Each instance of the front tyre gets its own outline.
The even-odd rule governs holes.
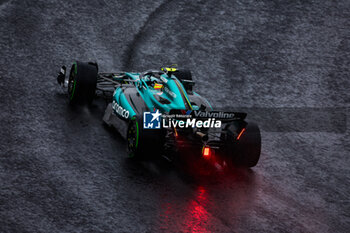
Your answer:
[[[68,95],[70,104],[74,105],[77,104],[90,104],[95,96],[98,72],[97,63],[85,63],[76,61],[78,62],[74,62],[71,68],[68,83]]]

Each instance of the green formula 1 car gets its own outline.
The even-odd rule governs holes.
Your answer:
[[[73,106],[84,104],[91,104],[94,98],[101,96],[108,100],[103,120],[107,125],[115,127],[122,136],[126,139],[128,155],[134,158],[143,158],[153,156],[165,156],[172,159],[179,154],[186,153],[213,163],[217,166],[225,167],[231,164],[247,167],[254,167],[259,160],[261,148],[261,138],[258,126],[254,123],[245,122],[247,113],[214,111],[208,100],[193,90],[194,82],[190,71],[178,69],[174,66],[164,67],[159,70],[148,70],[144,72],[121,72],[99,73],[97,63],[74,62],[67,76],[66,67],[62,67],[57,79],[58,83],[67,89],[69,101]]]

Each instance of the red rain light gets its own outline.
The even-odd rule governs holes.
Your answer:
[[[202,155],[203,153],[203,157],[209,158],[211,153],[210,148],[208,147],[204,147],[203,151]]]
[[[246,129],[244,128],[243,128],[237,137],[237,139],[238,141]]]

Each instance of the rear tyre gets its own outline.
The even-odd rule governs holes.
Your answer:
[[[160,129],[143,129],[143,120],[142,116],[134,116],[129,122],[127,133],[127,151],[130,158],[140,159],[144,159],[159,156],[162,154],[164,146],[165,135],[164,130]]]
[[[85,63],[76,61],[72,66],[70,72],[68,84],[68,95],[70,104],[74,105],[77,104],[90,104],[95,96],[96,87],[97,81],[98,69],[96,63]]]
[[[249,123],[245,126],[241,124],[234,123],[229,125],[227,129],[227,143],[228,145],[226,153],[232,160],[235,165],[246,167],[254,167],[258,162],[260,157],[261,149],[261,136],[259,128],[256,123]]]

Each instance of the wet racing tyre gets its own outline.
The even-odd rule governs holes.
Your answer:
[[[239,124],[235,123],[231,124],[227,128],[227,137],[228,141],[227,142],[228,146],[226,151],[226,155],[230,157],[235,165],[245,167],[254,167],[258,162],[260,157],[261,149],[261,136],[259,128],[256,123],[249,122],[246,124]]]
[[[96,63],[85,63],[76,61],[73,64],[70,71],[68,83],[68,95],[70,104],[74,105],[77,104],[90,104],[95,96],[98,72],[98,68]]]

